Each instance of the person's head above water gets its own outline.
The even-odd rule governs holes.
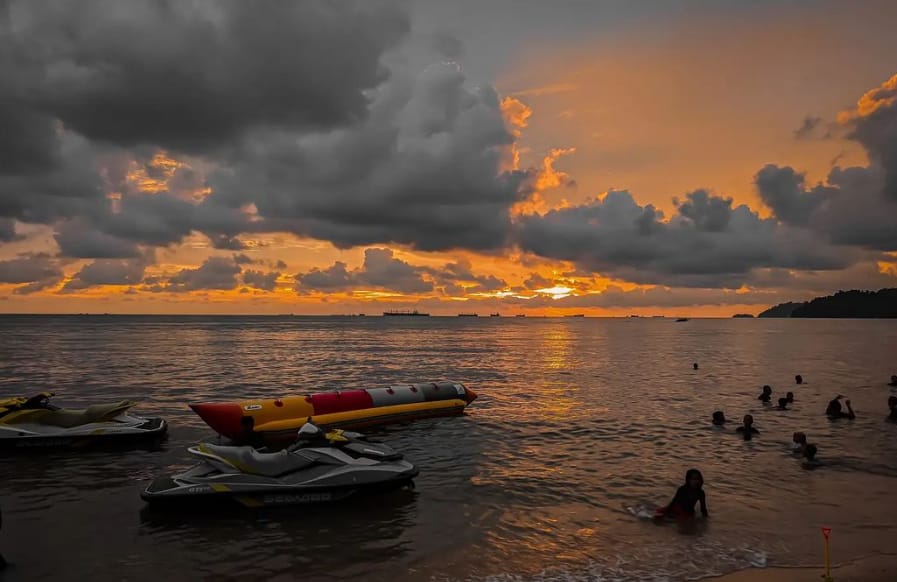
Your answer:
[[[782,397],[778,399],[778,407],[783,410],[786,409],[789,402],[787,398],[786,397]]]
[[[693,363],[693,369],[696,370],[699,368],[698,363]]]
[[[786,398],[789,403],[793,403],[794,401],[794,393],[790,391],[786,393]]]
[[[772,387],[768,385],[764,385],[762,388],[762,393],[765,395],[770,395],[772,392]]]
[[[897,409],[897,396],[890,396],[888,399],[888,406],[890,410],[892,410]]]
[[[799,374],[795,376],[795,383],[797,384],[801,384],[803,383],[803,379],[801,375]]]
[[[692,468],[694,469],[689,469],[686,473],[685,482],[690,486],[697,489],[701,488],[703,485],[703,478],[702,474],[699,470]]]
[[[726,421],[723,411],[715,411],[712,415],[712,421],[714,425],[723,425]]]
[[[795,444],[806,445],[807,443],[807,438],[805,433],[801,432],[794,432],[793,435],[793,441]]]
[[[754,420],[752,415],[748,414],[743,417],[743,423],[745,427],[749,427],[752,426]]]
[[[891,376],[890,385],[895,386],[897,386],[897,375],[893,375]]]

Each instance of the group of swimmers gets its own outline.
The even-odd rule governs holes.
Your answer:
[[[684,484],[678,488],[672,500],[668,505],[655,510],[654,519],[659,521],[665,518],[686,519],[695,517],[695,507],[699,502],[701,512],[704,517],[709,517],[703,485],[703,477],[699,469],[689,469],[686,473]],[[802,463],[805,468],[813,468],[821,464],[816,458],[818,447],[808,442],[805,432],[795,432],[792,438],[794,451],[804,459]],[[853,419],[857,416],[852,408],[850,400],[839,394],[829,402],[825,414],[830,419]],[[760,432],[753,425],[753,416],[748,414],[743,417],[743,423],[735,432],[742,434],[745,440],[751,440],[752,436]],[[888,399],[889,413],[886,420],[897,422],[897,396],[891,395]],[[787,405],[794,403],[794,394],[790,390],[785,397],[778,399],[778,410],[787,410]],[[772,399],[772,388],[765,384],[758,399],[765,404],[770,404]],[[712,413],[712,425],[721,426],[727,422],[723,411],[718,411]],[[897,387],[897,375],[892,375],[888,386]],[[795,383],[801,386],[804,382],[802,375],[795,375]],[[842,398],[847,409],[845,413],[841,404]],[[693,363],[693,369],[698,370],[698,363]]]

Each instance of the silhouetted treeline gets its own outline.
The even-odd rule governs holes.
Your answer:
[[[897,318],[897,288],[890,288],[877,291],[862,291],[858,290],[840,291],[834,295],[817,298],[805,303],[795,303],[791,302],[778,305],[760,314],[759,317],[790,317],[813,318]]]
[[[760,313],[758,317],[765,318],[763,317],[772,318],[791,317],[792,313],[798,308],[804,306],[805,302],[787,302],[772,307]]]

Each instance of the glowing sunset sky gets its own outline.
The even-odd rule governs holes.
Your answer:
[[[0,312],[221,313],[378,313],[384,309],[417,308],[441,315],[462,312],[711,315],[758,312],[770,305],[848,289],[897,287],[897,3],[889,1],[719,0],[632,2],[620,0],[288,1],[264,3],[221,1],[108,1],[56,2],[0,0]]]

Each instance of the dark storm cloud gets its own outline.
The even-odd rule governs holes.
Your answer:
[[[348,291],[354,289],[375,288],[410,294],[431,292],[438,284],[447,295],[459,296],[469,292],[489,292],[507,288],[507,283],[494,275],[477,275],[472,272],[470,262],[466,260],[448,263],[442,268],[416,266],[395,257],[392,250],[384,248],[370,248],[365,251],[364,263],[360,269],[350,270],[344,262],[336,262],[327,269],[313,269],[306,273],[296,275],[296,290],[300,292],[312,290],[319,291]],[[472,283],[468,287],[460,283]]]
[[[843,169],[837,167],[831,170],[825,183],[807,187],[804,175],[791,168],[768,165],[759,172],[755,180],[760,197],[782,224],[804,226],[823,239],[837,245],[864,247],[880,251],[897,251],[897,200],[892,200],[883,195],[886,179],[884,170],[878,167],[855,167]]]
[[[140,253],[138,247],[134,242],[101,232],[79,220],[73,220],[60,223],[54,236],[62,256],[77,258],[117,259],[138,257]]]
[[[501,172],[502,151],[515,140],[506,128],[497,94],[489,85],[471,88],[458,67],[443,60],[461,53],[460,43],[443,34],[424,40],[408,37],[409,22],[403,5],[390,2],[276,2],[261,12],[243,2],[117,2],[94,0],[85,3],[13,2],[0,56],[0,122],[13,138],[2,142],[23,159],[6,156],[8,167],[33,169],[27,174],[0,171],[0,216],[45,223],[76,217],[93,226],[95,240],[107,235],[142,245],[163,246],[179,243],[192,232],[204,232],[218,249],[244,249],[239,234],[284,231],[330,241],[340,247],[377,243],[400,243],[426,250],[455,248],[496,249],[507,244],[511,206],[524,195],[526,172]],[[151,162],[161,147],[174,157],[190,155],[206,173],[181,165],[170,175]],[[150,180],[162,180],[167,190],[147,197],[126,180],[135,162]],[[190,194],[208,186],[212,192],[200,203]],[[106,192],[118,192],[115,204],[106,199]],[[259,210],[251,221],[244,208]]]
[[[153,256],[149,254],[132,259],[97,259],[81,268],[62,288],[61,292],[69,292],[104,285],[135,285],[140,283],[143,278],[146,267],[153,262]]]
[[[855,251],[823,244],[805,230],[782,227],[775,220],[763,219],[744,205],[732,208],[732,199],[711,196],[705,191],[695,191],[678,203],[678,213],[666,222],[660,222],[661,214],[649,205],[642,208],[627,192],[613,191],[600,200],[594,199],[584,204],[551,211],[544,215],[521,216],[518,235],[521,248],[544,257],[572,261],[581,269],[617,276],[633,282],[655,284],[662,283],[693,287],[740,287],[753,269],[771,267],[794,269],[839,269],[851,264],[858,258]]]
[[[15,294],[28,294],[54,286],[62,280],[63,272],[58,261],[45,254],[37,254],[35,255],[25,255],[10,260],[0,261],[0,283],[13,284],[25,284],[14,289]]]
[[[4,218],[0,218],[0,243],[5,242],[9,242],[20,239],[20,237],[17,233],[14,220]]]
[[[778,219],[787,224],[799,226],[806,226],[814,212],[831,194],[830,190],[823,188],[818,188],[812,193],[804,190],[805,175],[799,173],[789,167],[779,167],[769,163],[756,174],[755,181],[759,194],[764,203],[773,211]]]
[[[453,285],[459,282],[475,283],[476,285],[468,290],[472,292],[484,292],[501,290],[508,287],[507,283],[503,280],[493,275],[477,275],[472,272],[472,263],[466,259],[446,264],[442,269],[429,269],[429,273],[439,282],[444,284]]]
[[[276,287],[276,282],[281,273],[277,272],[266,272],[255,270],[245,270],[242,275],[242,279],[244,284],[250,287],[266,291],[273,291]]]
[[[236,264],[241,265],[247,265],[254,264],[256,261],[247,255],[242,253],[233,255],[233,259]]]
[[[555,284],[550,280],[536,273],[531,273],[529,277],[524,282],[524,288],[530,290],[550,288]]]
[[[21,61],[22,92],[28,94],[39,109],[62,121],[66,127],[90,138],[125,146],[152,144],[176,151],[202,152],[225,145],[247,129],[255,126],[328,127],[363,116],[366,103],[362,90],[376,86],[385,76],[378,60],[383,51],[397,43],[409,29],[408,17],[392,2],[366,0],[335,2],[320,0],[267,2],[263,11],[251,3],[234,0],[215,1],[139,0],[124,3],[113,0],[92,0],[75,3],[29,0],[12,3],[9,12],[13,22],[6,44]]]
[[[236,208],[253,202],[269,230],[282,230],[329,241],[341,248],[374,243],[402,243],[422,250],[499,248],[505,244],[510,225],[509,208],[522,197],[523,172],[500,172],[501,149],[510,145],[514,138],[506,128],[497,94],[489,87],[467,88],[463,73],[452,63],[437,63],[418,70],[395,69],[388,83],[376,90],[367,118],[351,127],[326,133],[297,135],[286,132],[260,132],[232,167],[209,178],[214,192],[209,200]]]
[[[849,137],[857,141],[865,147],[872,162],[884,169],[884,179],[883,192],[885,197],[897,203],[897,74],[880,86],[868,92],[861,98],[855,111],[849,112],[846,124],[850,130]]]
[[[238,286],[237,277],[242,271],[241,267],[231,258],[213,256],[208,258],[200,267],[184,269],[168,279],[167,285],[151,290],[162,290],[170,292],[184,292],[200,290],[232,290]]]
[[[372,248],[365,251],[364,263],[361,268],[349,271],[345,263],[338,262],[326,269],[314,269],[304,274],[296,275],[296,288],[299,292],[308,290],[325,291],[350,290],[354,288],[379,288],[409,294],[429,292],[433,290],[433,282],[423,279],[428,269],[414,266],[400,259],[395,258],[392,250],[384,248]]]

